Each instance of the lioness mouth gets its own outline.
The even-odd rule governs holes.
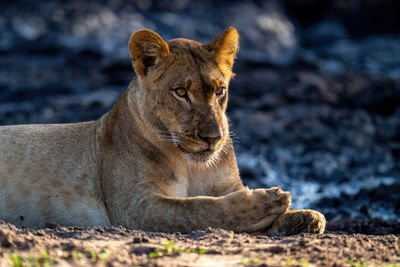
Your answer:
[[[187,154],[193,157],[194,159],[199,160],[204,160],[208,158],[209,156],[215,152],[217,151],[210,149],[210,147],[206,148],[202,150],[196,151],[189,151],[185,149],[180,145],[178,143],[178,148],[182,153]]]

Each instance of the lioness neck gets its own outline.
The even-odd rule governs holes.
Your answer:
[[[106,127],[103,142],[108,145],[119,147],[123,146],[125,149],[129,149],[132,153],[137,154],[140,152],[154,153],[155,149],[161,158],[162,155],[164,163],[170,163],[170,158],[173,158],[174,164],[179,162],[187,167],[186,161],[176,148],[167,143],[163,142],[158,139],[153,126],[143,113],[143,108],[140,106],[144,103],[141,85],[135,77],[131,82],[128,88],[121,96],[110,111],[104,117]]]
[[[138,81],[134,79],[130,84],[128,88],[122,95],[109,113],[105,115],[104,149],[103,154],[105,158],[113,157],[105,163],[116,162],[116,157],[120,161],[117,165],[126,163],[131,168],[135,166],[141,166],[143,177],[136,173],[131,172],[132,176],[118,177],[119,182],[110,181],[110,177],[105,174],[106,184],[105,188],[120,187],[122,183],[128,186],[138,181],[151,184],[151,191],[167,195],[182,197],[200,195],[219,195],[228,191],[233,191],[229,187],[238,188],[242,187],[239,177],[232,142],[228,139],[226,147],[212,164],[192,162],[184,157],[180,151],[171,144],[158,140],[152,123],[147,120],[141,109],[143,93]],[[116,155],[117,151],[126,151],[124,155]],[[111,169],[106,166],[102,169]],[[232,180],[236,181],[230,185]]]

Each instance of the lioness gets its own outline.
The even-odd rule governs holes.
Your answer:
[[[96,121],[69,124],[0,126],[0,219],[22,226],[37,228],[44,227],[47,221],[63,225],[94,226],[122,225],[132,229],[170,232],[174,231],[187,232],[212,226],[240,232],[296,233],[301,231],[319,233],[324,232],[325,220],[322,214],[310,210],[296,211],[288,210],[290,203],[290,194],[277,188],[252,190],[244,187],[240,179],[232,142],[230,138],[226,113],[229,81],[233,77],[232,68],[238,45],[238,32],[231,26],[207,45],[184,39],[176,39],[166,42],[156,33],[149,30],[136,31],[130,38],[129,45],[133,66],[137,76],[109,112]]]

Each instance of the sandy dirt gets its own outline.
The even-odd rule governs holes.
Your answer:
[[[147,232],[127,229],[120,227],[105,228],[101,227],[88,228],[72,227],[63,227],[49,224],[47,229],[34,230],[21,228],[6,223],[0,223],[0,266],[13,266],[12,257],[15,264],[24,263],[26,267],[29,262],[39,262],[43,265],[36,266],[245,266],[356,266],[355,262],[360,263],[364,262],[370,266],[400,266],[400,228],[398,223],[369,220],[348,220],[328,224],[327,233],[320,235],[303,234],[291,236],[274,236],[239,234],[220,229],[208,229],[187,234],[174,233],[172,234]],[[352,233],[356,231],[370,234]],[[353,265],[347,262],[353,260]],[[387,234],[391,232],[396,234]]]

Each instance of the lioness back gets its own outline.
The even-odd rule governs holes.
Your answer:
[[[34,125],[0,126],[0,220],[6,220],[22,226],[28,226],[43,227],[46,222],[55,222],[65,225],[108,225],[109,221],[98,188],[100,186],[97,178],[98,174],[98,162],[96,152],[96,141],[95,122],[73,124]]]

